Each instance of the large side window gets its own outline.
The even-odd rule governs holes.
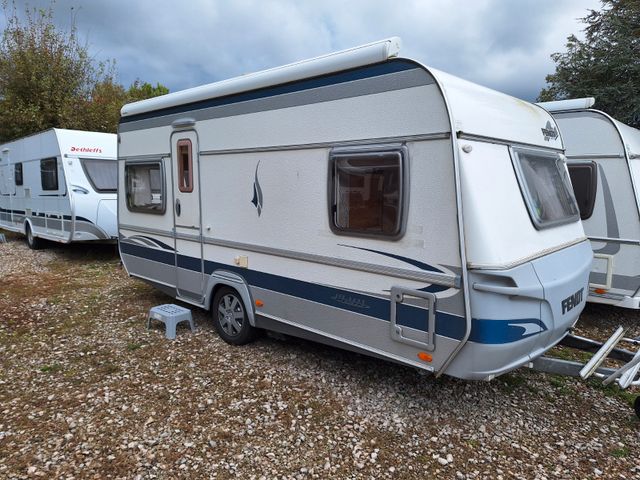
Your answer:
[[[133,162],[125,164],[125,177],[126,199],[127,207],[130,211],[157,214],[163,214],[165,211],[165,193],[164,178],[161,161],[155,162]]]
[[[330,157],[332,202],[331,209],[331,228],[336,233],[358,235],[396,237],[402,233],[404,204],[404,179],[406,151],[402,148],[370,150],[333,150]]]
[[[568,163],[569,173],[574,193],[580,212],[580,216],[582,220],[586,220],[592,216],[595,204],[597,189],[597,164],[592,161],[587,162],[572,162]]]
[[[537,229],[541,229],[572,222],[577,221],[579,217],[579,212],[565,163],[558,153],[520,148],[513,148],[514,163],[522,193],[526,203],[532,222]]]
[[[58,178],[57,158],[48,158],[40,161],[41,180],[41,184],[42,190],[47,191],[56,191],[59,189]]]
[[[95,159],[91,159],[81,158],[80,161],[86,175],[94,190],[100,193],[117,193],[117,161],[113,160]]]
[[[178,187],[180,191],[188,193],[193,191],[193,179],[192,156],[192,142],[188,139],[183,139],[178,141],[177,145],[178,167]]]
[[[21,163],[16,163],[14,166],[14,177],[15,185],[18,186],[22,186],[23,184],[23,164]]]

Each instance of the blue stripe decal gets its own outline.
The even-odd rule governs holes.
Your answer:
[[[48,214],[40,212],[33,212],[31,217],[43,217],[61,219],[59,218],[69,221],[73,218],[69,215],[64,215],[56,217],[53,217],[52,214]],[[26,211],[20,210],[5,209],[0,206],[0,213],[12,214],[17,215],[26,215]],[[87,222],[93,224],[90,220],[80,216],[76,216],[76,221],[82,221]]]
[[[430,265],[411,258],[376,250],[342,244],[338,244],[341,246],[370,252],[374,253],[398,260],[417,267],[425,271],[444,273],[443,271]],[[433,284],[418,290],[427,292],[436,293],[444,291],[449,289],[449,287]]]
[[[226,105],[260,99],[332,85],[404,71],[420,68],[416,63],[405,60],[393,60],[385,62],[327,75],[264,88],[242,93],[190,103],[173,107],[166,108],[125,117],[121,117],[120,124],[201,109]]]
[[[204,260],[204,274],[209,275],[216,270],[221,269],[239,274],[253,287],[261,288],[292,296],[386,321],[390,321],[390,300],[383,298],[358,293],[248,269]],[[487,319],[472,319],[472,330],[469,341],[486,344],[503,344],[518,341],[548,329],[539,318],[526,319],[501,320]],[[445,312],[436,311],[436,334],[458,340],[464,338],[465,328],[465,318]],[[121,241],[120,248],[122,253],[170,265],[177,264],[174,253],[163,250],[150,248]],[[409,305],[399,304],[398,309],[399,324],[426,332],[427,322],[427,309]],[[199,272],[202,264],[200,259],[179,254],[177,262],[180,267]]]

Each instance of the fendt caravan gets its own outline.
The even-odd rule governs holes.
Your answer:
[[[61,129],[55,128],[1,145],[0,172],[0,228],[25,234],[29,246],[37,249],[40,245],[40,238],[63,243],[91,241],[117,241],[116,199],[117,191],[117,136],[113,134]]]
[[[394,38],[349,50],[123,106],[119,129],[119,247],[127,272],[188,303],[211,310],[215,327],[225,341],[240,344],[249,341],[258,327],[308,338],[430,371],[468,379],[489,379],[529,362],[562,340],[583,310],[593,254],[582,227],[562,153],[563,146],[552,117],[542,108],[450,76],[399,55],[399,39]]]
[[[640,308],[640,190],[640,131],[617,121],[604,112],[590,108],[596,101],[592,98],[539,103],[552,113],[558,123],[565,146],[569,169],[584,228],[594,250],[594,262],[591,274],[588,301],[603,303],[635,309]]]

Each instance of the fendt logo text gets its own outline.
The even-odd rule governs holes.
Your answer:
[[[561,302],[562,308],[562,315],[569,311],[573,309],[573,308],[581,303],[583,299],[583,292],[584,288],[582,288],[576,292],[572,295],[566,298]]]

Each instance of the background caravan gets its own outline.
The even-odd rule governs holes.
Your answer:
[[[0,146],[2,155],[0,159],[0,228],[25,234],[30,248],[39,248],[39,238],[65,243],[76,241],[114,241],[117,237],[116,199],[117,189],[117,136],[113,134],[59,129],[50,129]]]
[[[128,272],[187,302],[211,310],[217,331],[226,341],[239,344],[249,341],[258,327],[321,341],[440,374],[472,379],[488,379],[531,361],[562,339],[582,312],[592,258],[561,154],[563,147],[552,117],[541,108],[398,57],[399,39],[394,38],[333,54],[124,106],[120,122],[118,219],[121,257]]]
[[[552,112],[560,128],[566,149],[569,168],[585,231],[591,241],[595,258],[590,278],[589,301],[604,303],[630,308],[640,308],[640,165],[640,131],[619,122],[603,112],[589,108],[595,103],[593,98],[540,103],[544,108]]]

